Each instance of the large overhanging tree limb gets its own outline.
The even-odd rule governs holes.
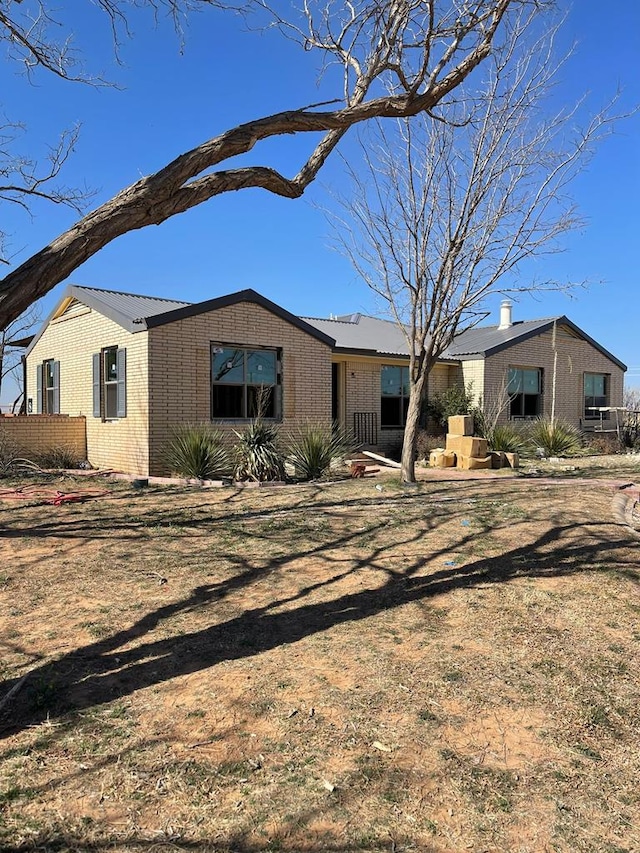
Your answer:
[[[438,26],[434,21],[434,4],[415,0],[398,0],[383,7],[365,3],[359,10],[347,3],[347,21],[336,36],[331,33],[330,6],[324,7],[323,30],[305,5],[308,30],[304,43],[343,65],[347,106],[326,112],[310,108],[283,112],[240,125],[185,153],[156,173],[137,181],[88,215],[0,281],[0,329],[110,242],[130,231],[157,224],[221,194],[254,186],[287,198],[298,198],[304,193],[348,129],[376,118],[408,118],[431,110],[451,95],[490,54],[497,31],[510,7],[520,7],[529,0],[471,0],[457,4],[446,4]],[[227,170],[209,171],[234,157],[250,152],[260,141],[277,135],[324,134],[301,169],[292,179],[264,165]],[[378,83],[386,81],[390,88],[389,94],[371,98]],[[283,29],[290,25],[277,18],[276,23]],[[252,4],[268,9],[264,2]]]

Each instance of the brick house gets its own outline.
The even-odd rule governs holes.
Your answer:
[[[353,431],[361,442],[386,449],[401,443],[408,391],[406,342],[395,323],[358,314],[334,319],[303,318],[294,315],[254,291],[247,290],[195,304],[70,285],[26,351],[25,370],[28,413],[86,415],[87,456],[94,466],[113,468],[140,475],[163,473],[162,451],[168,435],[178,423],[210,421],[231,436],[255,414],[258,395],[266,399],[266,416],[280,422],[285,430],[307,420],[329,423],[334,419]],[[595,414],[589,407],[622,405],[624,365],[564,317],[514,323],[504,306],[499,327],[477,328],[459,336],[428,377],[430,395],[455,383],[471,383],[479,398],[508,382],[510,401],[504,417],[525,418],[550,412],[552,391],[555,387],[555,414],[580,425]]]

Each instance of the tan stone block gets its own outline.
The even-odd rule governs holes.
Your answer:
[[[444,449],[440,448],[436,448],[430,452],[429,457],[429,465],[432,467],[441,467],[440,463],[440,459],[444,456]]]
[[[452,434],[467,436],[472,436],[474,431],[473,415],[457,415],[448,418],[448,431]]]
[[[460,455],[479,458],[484,458],[487,456],[488,448],[487,439],[468,436],[462,436],[460,443]]]
[[[492,467],[494,469],[500,469],[506,465],[505,454],[501,451],[491,451]]]
[[[489,455],[483,458],[479,457],[463,456],[459,457],[458,462],[458,467],[464,470],[490,470],[492,466],[492,457]]]
[[[441,449],[434,449],[430,454],[429,463],[431,467],[447,468],[451,467],[455,467],[457,458],[454,452]]]
[[[505,466],[514,469],[519,469],[519,453],[504,453],[505,459]]]
[[[443,467],[447,468],[452,467],[456,467],[458,458],[456,453],[452,451],[445,451],[443,455],[443,459],[444,463]]]
[[[458,455],[462,455],[462,441],[465,436],[458,434],[448,433],[446,437],[446,451],[450,451]]]

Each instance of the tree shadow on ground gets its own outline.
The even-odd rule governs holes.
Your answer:
[[[346,567],[326,580],[313,584],[286,598],[277,599],[200,630],[140,642],[160,621],[212,602],[304,556],[339,564],[341,550],[353,541],[353,533],[326,542],[313,549],[264,561],[259,568],[237,557],[237,574],[219,583],[197,587],[189,596],[146,614],[132,626],[32,669],[24,686],[11,705],[11,718],[5,708],[4,735],[14,734],[51,716],[57,717],[127,696],[136,691],[184,675],[214,667],[223,662],[247,658],[371,616],[458,590],[494,583],[507,583],[518,578],[566,576],[599,563],[635,575],[620,549],[625,549],[630,543],[618,525],[597,523],[555,525],[536,539],[495,557],[483,557],[465,565],[429,570],[430,565],[441,565],[442,552],[413,555],[399,572],[376,562],[386,548],[372,549],[358,559],[345,560]],[[314,592],[363,567],[384,571],[386,579],[375,588],[365,588],[320,601],[309,600]],[[417,541],[426,532],[424,525],[396,545]],[[17,678],[0,685],[1,695],[6,695],[17,683]],[[478,531],[461,536],[457,548],[466,540],[478,535]]]

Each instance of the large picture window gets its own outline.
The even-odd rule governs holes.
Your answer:
[[[381,428],[404,428],[406,421],[406,416],[408,408],[410,388],[408,367],[389,365],[383,365],[381,369]]]
[[[510,401],[510,415],[511,419],[534,418],[542,413],[542,370],[538,368],[522,368],[510,367],[508,371],[508,379],[507,390]]]
[[[252,349],[213,344],[211,353],[212,375],[212,419],[245,419],[259,417],[277,419],[281,417],[281,388],[279,351],[275,349]]]
[[[600,419],[602,414],[602,419],[606,419],[610,416],[608,412],[599,412],[594,409],[596,409],[610,406],[609,399],[609,374],[584,373],[584,415],[585,419]]]

